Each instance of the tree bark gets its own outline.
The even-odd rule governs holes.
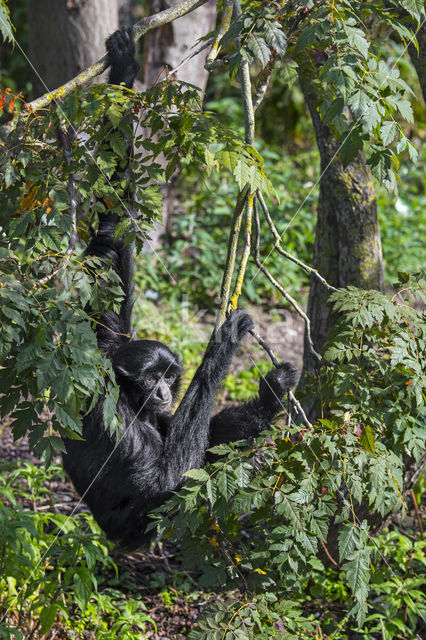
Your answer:
[[[141,71],[139,76],[144,86],[148,87],[155,83],[161,75],[167,68],[172,69],[187,56],[191,53],[191,48],[199,38],[213,30],[215,26],[216,16],[216,0],[209,0],[207,3],[188,14],[163,27],[151,31],[144,37]],[[195,85],[204,93],[208,78],[208,72],[203,68],[208,49],[207,49],[186,63],[175,75],[178,80]],[[156,224],[151,234],[150,248],[154,250],[161,245],[161,237],[169,227],[172,212],[176,199],[176,195],[173,183],[169,183],[162,188],[163,202],[163,218],[162,223]],[[180,0],[149,0],[147,9],[148,16],[178,4]]]
[[[117,0],[29,0],[28,6],[29,28],[29,56],[33,69],[33,88],[34,98],[63,84],[94,63],[105,54],[105,38],[118,28],[118,11]]]
[[[416,70],[418,77],[424,101],[426,102],[426,28],[425,15],[423,15],[421,26],[418,31],[416,36],[419,50],[419,52],[413,44],[409,45],[408,50],[411,60]],[[413,25],[413,31],[415,31],[415,25]]]
[[[371,174],[361,153],[345,168],[337,154],[339,145],[330,128],[322,121],[316,108],[316,96],[309,78],[305,75],[300,75],[301,87],[311,115],[321,159],[321,169],[320,188],[313,265],[329,283],[337,288],[353,285],[363,289],[383,290],[383,270],[381,246],[375,192]],[[311,322],[312,338],[317,351],[321,350],[335,322],[335,318],[328,301],[328,292],[315,277],[311,278],[308,308],[308,316]],[[314,372],[319,364],[312,354],[305,339],[304,360],[304,372]]]

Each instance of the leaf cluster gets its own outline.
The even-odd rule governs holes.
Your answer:
[[[49,461],[57,450],[64,449],[60,437],[80,437],[82,412],[94,405],[100,395],[105,395],[104,419],[112,433],[117,433],[120,426],[114,409],[118,395],[111,366],[98,351],[93,329],[101,311],[118,310],[123,295],[118,277],[113,270],[96,259],[80,253],[92,229],[97,230],[99,215],[116,214],[119,218],[115,233],[141,248],[153,223],[162,214],[158,183],[172,176],[178,167],[193,164],[204,167],[206,173],[229,171],[242,187],[272,192],[259,153],[221,125],[212,115],[201,113],[198,92],[188,85],[164,83],[143,94],[103,85],[88,88],[67,97],[63,103],[41,114],[31,113],[21,120],[0,153],[2,204],[0,210],[1,337],[0,348],[0,389],[7,391],[0,399],[0,415],[10,417],[15,438],[30,432],[30,444]],[[56,134],[59,128],[66,131],[73,146],[66,155]],[[134,138],[135,154],[128,159],[133,125],[139,124],[139,134]],[[166,159],[165,171],[158,161],[160,154]],[[77,215],[73,215],[71,200],[76,202]]]
[[[403,507],[403,463],[407,455],[417,458],[425,449],[424,408],[424,321],[420,313],[407,303],[407,295],[425,295],[421,278],[411,276],[409,292],[401,289],[392,300],[377,292],[365,292],[350,288],[333,295],[334,304],[342,318],[325,356],[332,361],[321,378],[314,381],[315,397],[328,413],[309,430],[272,428],[250,446],[244,443],[221,444],[210,451],[218,458],[209,468],[189,470],[186,474],[188,480],[180,492],[155,514],[154,526],[162,533],[180,540],[184,564],[201,572],[200,584],[204,585],[220,583],[228,588],[243,583],[250,594],[272,593],[279,600],[292,599],[309,581],[319,552],[327,542],[329,532],[339,527],[338,547],[331,552],[350,593],[348,615],[362,625],[368,612],[367,598],[371,590],[370,581],[374,569],[371,563],[371,515],[378,512],[382,517]],[[195,543],[199,553],[193,553]]]
[[[109,554],[111,545],[106,540],[91,516],[82,513],[75,516],[55,513],[52,507],[55,496],[50,488],[63,479],[63,469],[53,464],[48,472],[29,463],[21,464],[3,462],[0,465],[0,519],[1,541],[0,564],[0,637],[30,639],[35,633],[44,634],[54,627],[70,634],[94,633],[99,639],[112,640],[118,634],[126,640],[144,639],[147,622],[151,622],[142,603],[130,597],[125,598],[107,585],[102,575],[116,574],[117,568]],[[26,508],[22,505],[29,500],[33,508]]]

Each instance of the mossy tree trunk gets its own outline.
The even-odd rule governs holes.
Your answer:
[[[381,290],[383,286],[383,272],[382,255],[375,192],[371,174],[362,155],[358,155],[348,166],[344,167],[338,155],[339,145],[332,131],[321,119],[316,107],[317,99],[309,78],[305,75],[300,75],[300,83],[311,115],[321,159],[321,169],[320,188],[313,265],[330,284],[338,288],[352,285],[365,289],[374,289]],[[313,277],[310,286],[308,313],[311,323],[312,338],[317,351],[321,350],[335,322],[335,318],[331,306],[328,302],[328,291]],[[314,372],[317,368],[318,364],[308,347],[305,339],[304,360],[304,372]]]

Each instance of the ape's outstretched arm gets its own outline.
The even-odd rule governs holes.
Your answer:
[[[203,359],[178,408],[171,419],[164,447],[164,457],[167,470],[167,481],[172,486],[178,484],[182,481],[182,474],[190,468],[197,468],[204,465],[205,459],[205,452],[209,442],[210,424],[216,394],[220,384],[227,373],[233,355],[242,339],[253,327],[253,323],[249,315],[240,311],[235,311],[228,317],[215,341],[211,341],[205,352]]]

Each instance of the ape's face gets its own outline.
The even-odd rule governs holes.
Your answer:
[[[178,358],[170,349],[160,342],[147,340],[139,340],[120,346],[113,356],[113,365],[120,385],[131,385],[137,397],[137,404],[145,408],[162,412],[169,411],[178,393],[182,367]]]

